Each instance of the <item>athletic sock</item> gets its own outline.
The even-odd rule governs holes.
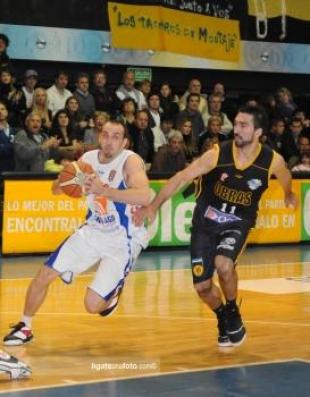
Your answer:
[[[233,310],[237,308],[236,299],[232,299],[234,300],[227,300],[226,305],[227,309],[229,310]]]
[[[32,316],[28,316],[24,315],[23,314],[22,319],[21,321],[25,323],[26,326],[30,329],[31,329],[32,321],[33,317]]]
[[[225,315],[225,307],[223,303],[221,303],[221,304],[218,308],[214,309],[213,310],[219,320],[221,318]]]

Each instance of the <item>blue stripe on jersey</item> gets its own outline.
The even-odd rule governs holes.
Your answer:
[[[86,220],[85,218],[86,222],[92,215],[92,212],[89,208],[86,215]]]

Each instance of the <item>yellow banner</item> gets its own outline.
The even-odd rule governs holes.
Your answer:
[[[248,0],[248,9],[249,15],[256,16],[261,15],[266,15],[267,18],[271,18],[278,17],[282,15],[286,15],[294,18],[303,20],[310,21],[310,4],[309,0]]]
[[[3,242],[2,246],[4,254],[16,253],[50,252],[56,248],[70,233],[84,222],[84,216],[86,211],[85,200],[81,199],[72,199],[64,195],[53,195],[51,191],[51,181],[5,181],[5,195],[3,215],[3,233],[2,238]]]
[[[109,2],[108,7],[109,17],[113,47],[118,48],[145,50],[165,51],[188,55],[202,58],[219,59],[217,60],[236,62],[239,60],[240,47],[240,40],[239,21],[228,20],[220,18],[209,17],[177,10],[173,10],[158,6],[144,6],[131,5]]]
[[[249,243],[270,243],[293,242],[299,242],[301,239],[301,211],[299,207],[295,212],[294,210],[285,208],[283,193],[279,183],[275,180],[270,180],[270,188],[266,190],[260,202],[259,212],[255,229],[253,229],[249,237]],[[293,189],[300,201],[300,180],[293,180]]]

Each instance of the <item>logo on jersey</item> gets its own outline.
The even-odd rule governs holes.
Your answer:
[[[221,174],[220,180],[223,182],[230,176],[228,174],[224,172],[224,173]]]
[[[108,213],[107,209],[108,201],[106,197],[100,196],[96,196],[94,199],[93,203],[94,209],[95,214],[100,215],[100,216],[105,215]]]
[[[215,183],[214,190],[214,194],[222,200],[226,202],[228,201],[228,202],[245,206],[250,206],[251,204],[252,192],[244,191],[230,188],[224,185],[219,181]]]
[[[192,262],[192,269],[194,276],[199,277],[201,277],[203,275],[204,269],[202,258],[198,259],[193,259]]]
[[[222,212],[211,206],[208,206],[204,216],[205,217],[220,224],[225,223],[237,221],[242,219],[233,214],[227,213]]]
[[[108,177],[108,181],[111,182],[112,182],[117,172],[116,170],[111,170]]]
[[[220,243],[217,247],[217,248],[221,248],[231,250],[235,249],[234,248],[235,243],[236,245],[236,239],[231,237],[227,237],[220,241]]]
[[[247,182],[247,183],[249,187],[251,190],[255,190],[259,188],[261,185],[262,187],[262,181],[259,179],[252,179]]]

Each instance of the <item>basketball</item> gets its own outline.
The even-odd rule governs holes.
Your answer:
[[[62,189],[63,193],[71,197],[78,198],[83,196],[83,185],[85,177],[85,174],[90,174],[95,173],[91,165],[81,161],[75,161],[66,165],[59,175],[59,185]]]

